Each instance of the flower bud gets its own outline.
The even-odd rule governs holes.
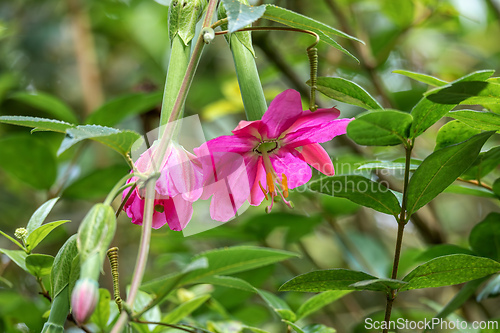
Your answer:
[[[72,312],[73,316],[77,323],[82,324],[86,322],[90,317],[94,311],[99,299],[99,295],[98,284],[94,281],[90,279],[81,279],[77,281],[77,282],[73,290],[71,298]]]
[[[17,228],[14,234],[17,239],[24,241],[28,234],[28,233],[27,229],[23,228]]]

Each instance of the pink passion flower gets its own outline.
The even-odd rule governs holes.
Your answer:
[[[202,191],[202,185],[201,164],[197,161],[195,156],[186,151],[183,147],[176,143],[171,143],[168,147],[163,160],[158,167],[160,174],[155,186],[155,202],[153,218],[153,228],[158,229],[167,223],[171,230],[179,231],[185,228],[192,216],[193,212],[192,203],[200,198]],[[131,219],[134,224],[142,225],[143,221],[144,207],[145,202],[144,197],[144,190],[138,182],[138,186],[134,190],[124,206],[124,210]],[[153,170],[152,165],[157,153],[157,142],[139,157],[135,164],[136,172],[143,173]],[[127,183],[138,181],[138,177],[132,177]],[[130,189],[126,189],[123,193],[124,199]]]
[[[211,217],[216,220],[228,221],[247,199],[251,205],[258,206],[265,198],[271,201],[266,211],[272,210],[274,198],[279,195],[285,204],[292,206],[287,200],[288,190],[305,184],[313,176],[309,164],[327,176],[335,175],[332,162],[326,151],[319,144],[330,140],[339,135],[345,134],[347,125],[353,119],[337,119],[341,113],[337,108],[319,109],[314,112],[302,110],[300,94],[294,90],[286,90],[274,99],[261,120],[253,121],[243,121],[232,131],[233,135],[219,137],[209,141],[193,151],[202,160],[205,184],[225,177],[231,195],[225,199],[217,193],[217,188],[205,185],[202,200],[213,194],[211,205]],[[227,154],[237,154],[243,158],[246,172],[241,172],[239,164],[235,166],[232,174],[226,170],[228,162],[235,160]],[[240,177],[240,183],[249,183],[249,191],[242,190],[234,177]]]

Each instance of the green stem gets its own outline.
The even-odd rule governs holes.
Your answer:
[[[151,234],[154,205],[155,193],[155,185],[157,178],[153,176],[153,178],[148,179],[146,186],[146,192],[144,212],[144,216],[141,239],[139,250],[128,297],[127,302],[128,308],[133,309],[134,302],[144,275],[148,257]],[[128,322],[128,314],[126,311],[122,311],[121,315],[110,333],[118,333],[122,331],[123,327]]]
[[[134,176],[133,174],[127,174],[118,181],[113,188],[108,194],[104,202],[105,205],[111,205],[111,204],[115,198],[119,195],[119,193],[123,191],[123,186],[122,184],[124,183],[130,178]],[[131,186],[133,185],[128,185]]]
[[[44,325],[42,333],[64,333],[64,327],[70,307],[69,300],[69,286],[67,285],[53,300],[53,302],[51,306],[50,313],[48,320]]]
[[[171,50],[168,69],[164,91],[161,111],[160,126],[164,125],[168,122],[174,107],[178,95],[181,88],[182,82],[187,70],[190,57],[191,43],[185,44],[181,37],[177,34],[172,41],[171,46]],[[183,108],[179,111],[179,116],[182,116]]]
[[[412,144],[408,143],[406,147],[405,146],[406,151],[405,170],[404,178],[403,195],[400,215],[398,221],[398,228],[396,244],[391,279],[397,279],[398,270],[401,253],[403,236],[405,226],[408,221],[407,210],[406,212],[407,195],[407,191],[409,180],[411,158]],[[386,310],[384,319],[387,328],[383,330],[383,333],[388,333],[388,329],[391,316],[392,309],[393,303],[396,297],[397,290],[393,288],[387,296]]]

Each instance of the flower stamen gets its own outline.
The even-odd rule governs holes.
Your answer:
[[[259,183],[258,183],[261,190],[265,196],[266,200],[270,199],[268,198],[266,188],[265,190],[260,181],[259,182]]]
[[[287,198],[289,194],[288,189],[287,178],[285,174],[286,173],[282,173],[282,189],[283,197],[286,198]]]

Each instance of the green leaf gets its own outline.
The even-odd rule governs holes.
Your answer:
[[[146,292],[157,295],[166,295],[179,285],[184,277],[191,272],[197,270],[208,268],[208,260],[203,257],[197,259],[193,261],[188,265],[180,272],[173,273],[156,279],[142,284],[140,289]]]
[[[338,36],[357,41],[362,43],[362,41],[356,38],[308,17],[286,9],[272,5],[266,5],[266,11],[262,17],[294,28],[312,31],[318,34],[321,41],[325,42],[359,62],[358,59],[336,42],[333,40],[333,36]]]
[[[65,133],[68,128],[72,128],[76,126],[72,124],[58,120],[42,118],[25,116],[0,116],[0,122],[8,124],[29,127],[33,128],[32,132],[35,131],[51,131],[56,132]]]
[[[500,263],[490,259],[462,254],[455,254],[436,258],[417,267],[402,279],[409,283],[402,287],[399,291],[407,290],[446,286],[458,284],[481,278],[488,275],[493,274],[500,271]]]
[[[212,296],[208,295],[203,295],[192,299],[180,305],[171,311],[165,316],[161,320],[162,323],[171,324],[176,324],[188,316],[206,302]],[[162,332],[163,328],[161,326],[157,326],[153,333]]]
[[[409,216],[425,205],[445,189],[452,183],[471,165],[478,155],[483,145],[486,141],[494,132],[486,132],[477,135],[462,143],[444,148],[436,151],[426,158],[415,172],[409,182],[407,195],[407,211]]]
[[[111,296],[108,290],[103,288],[99,288],[99,299],[96,307],[90,319],[90,321],[97,325],[103,332],[106,330],[110,314],[110,306]]]
[[[359,281],[377,279],[376,277],[362,272],[345,269],[331,269],[327,270],[322,270],[314,271],[297,276],[288,281],[279,288],[279,291],[290,291],[313,292],[320,292],[332,290],[356,290],[351,285]]]
[[[500,178],[499,178],[497,179],[496,179],[492,186],[493,191],[499,198],[500,196]]]
[[[282,319],[292,321],[292,322],[296,321],[296,317],[295,313],[291,310],[289,306],[284,300],[270,292],[263,290],[258,290],[259,294],[270,308],[274,310]]]
[[[342,78],[334,77],[318,77],[316,85],[318,91],[331,98],[341,102],[361,107],[370,110],[384,109],[369,93],[356,83]],[[311,85],[311,81],[309,79],[306,84]]]
[[[26,240],[26,246],[27,250],[31,252],[46,236],[56,228],[61,225],[70,222],[69,220],[64,220],[60,221],[57,221],[45,224],[41,226],[36,229],[30,234],[28,236]]]
[[[15,244],[23,250],[25,250],[24,246],[22,244],[12,237],[0,230],[0,234],[7,238],[8,239],[13,243]]]
[[[22,92],[18,92],[10,96],[10,98],[33,107],[40,110],[52,115],[57,119],[71,123],[78,123],[78,120],[71,109],[67,105],[57,98],[46,93],[38,92],[34,94]]]
[[[27,254],[25,251],[19,250],[13,250],[1,249],[0,247],[0,253],[4,254],[8,257],[18,266],[27,272],[30,273],[26,266],[25,259],[26,261]]]
[[[495,194],[491,191],[482,187],[477,186],[466,183],[462,184],[453,184],[446,188],[443,192],[446,193],[452,193],[482,197],[491,198],[495,198]]]
[[[310,324],[302,328],[303,332],[306,333],[336,333],[336,331],[334,328],[330,327],[320,324]]]
[[[437,136],[436,141],[435,151],[445,147],[465,141],[475,135],[480,133],[481,131],[477,129],[471,127],[456,120],[449,122],[442,126],[438,132]]]
[[[329,291],[323,292],[312,297],[302,304],[297,311],[297,320],[304,318],[315,312],[319,310],[325,306],[339,299],[345,295],[351,292],[347,290],[333,290]]]
[[[51,294],[54,299],[69,283],[72,267],[72,263],[74,259],[78,254],[77,244],[77,235],[75,234],[68,239],[63,245],[58,252],[54,260],[53,264],[50,278],[51,282]]]
[[[402,143],[406,143],[408,136],[408,131],[412,123],[412,117],[410,114],[394,110],[385,110],[383,111],[366,112],[359,116],[354,120],[350,122],[347,128],[347,135],[359,145],[378,146],[384,146],[397,145]]]
[[[455,107],[460,102],[454,103],[447,103],[437,102],[433,96],[443,90],[451,87],[462,82],[475,81],[483,81],[490,77],[495,72],[490,70],[485,71],[480,71],[469,74],[442,87],[432,90],[425,94],[423,98],[415,105],[411,112],[413,118],[413,122],[410,131],[410,137],[415,138],[421,134],[427,129],[439,120]]]
[[[21,135],[14,135],[0,139],[0,167],[13,176],[35,188],[35,189],[48,190],[56,180],[57,172],[57,165],[56,158],[51,150],[41,141],[28,135],[23,134]]]
[[[408,283],[403,281],[392,279],[373,279],[371,280],[365,280],[354,283],[350,286],[358,290],[383,291],[381,292],[390,293],[392,289],[399,289]]]
[[[485,219],[476,225],[474,227],[471,231],[469,237],[469,243],[473,251],[479,255],[493,259],[500,262],[500,213],[490,213]]]
[[[475,255],[471,250],[455,245],[451,244],[439,244],[429,248],[419,255],[415,260],[421,262],[425,262],[433,259],[437,257],[454,254],[462,254]]]
[[[481,179],[497,168],[500,163],[500,146],[492,148],[486,152],[480,153],[478,157],[474,162],[461,176],[461,178],[466,179],[475,179],[479,180]]]
[[[196,25],[200,18],[204,10],[208,0],[192,0],[190,1],[183,1],[183,4],[179,10],[179,20],[178,33],[181,38],[186,46],[194,38],[195,34]]]
[[[460,82],[453,84],[450,86],[441,88],[438,92],[430,93],[425,96],[434,103],[445,104],[462,104],[473,105],[477,104],[481,105],[496,104],[500,104],[500,84],[484,82],[485,81],[468,81],[464,82]]]
[[[354,175],[346,175],[344,176],[323,177],[315,181],[309,182],[309,188],[314,191],[333,196],[346,198],[354,202],[387,214],[394,215],[399,214],[401,209],[398,201],[395,195],[381,183],[374,182],[362,176]]]
[[[61,154],[75,144],[86,139],[91,139],[104,144],[112,148],[121,154],[126,155],[130,150],[132,146],[141,136],[133,131],[122,131],[113,128],[94,125],[83,125],[67,129],[66,136],[62,142],[57,154]]]
[[[379,161],[375,162],[372,162],[364,164],[357,168],[357,170],[371,170],[376,169],[397,170],[404,170],[406,165],[404,162]],[[415,161],[414,163],[410,163],[410,170],[412,171],[417,169],[420,164],[419,161]]]
[[[286,251],[248,246],[233,247],[208,251],[195,256],[194,260],[204,257],[208,260],[210,266],[190,272],[183,280],[183,284],[195,282],[199,279],[214,275],[227,275],[245,271],[268,265],[295,257],[299,256],[294,253]]]
[[[26,228],[28,235],[41,226],[54,206],[57,202],[59,198],[57,197],[58,198],[54,198],[47,201],[43,204],[34,212],[29,221]]]
[[[446,81],[439,79],[435,77],[420,73],[413,72],[404,70],[394,70],[393,73],[404,75],[417,81],[425,83],[429,85],[439,87],[448,84]]]
[[[125,165],[114,165],[101,169],[97,169],[77,180],[67,187],[62,194],[65,198],[85,200],[93,200],[105,197],[120,179],[130,171],[129,167]]]
[[[460,110],[458,111],[453,111],[448,113],[447,116],[454,118],[474,128],[489,131],[500,131],[500,115],[495,113],[489,112],[478,111],[470,110]]]
[[[220,276],[214,275],[216,276],[211,276],[203,278],[198,280],[198,283],[209,284],[230,288],[241,290],[254,293],[257,293],[257,289],[250,284],[246,281],[242,279],[230,276]]]
[[[159,91],[158,92],[148,93],[138,93],[123,95],[106,103],[90,114],[85,123],[90,125],[113,126],[119,123],[128,117],[144,113],[153,109],[157,106],[161,104],[163,92]]]
[[[26,257],[25,263],[27,268],[30,273],[39,278],[44,276],[50,274],[52,266],[55,258],[49,255],[39,254],[31,254]]]
[[[237,0],[224,0],[223,3],[227,14],[228,20],[228,29],[230,33],[232,33],[249,25],[261,18],[266,10],[266,5],[256,6],[249,6],[244,4]]]
[[[460,290],[439,312],[434,318],[445,318],[456,310],[460,308],[464,303],[472,297],[478,288],[484,281],[488,279],[488,277],[484,277],[479,279],[473,280],[465,284]]]

